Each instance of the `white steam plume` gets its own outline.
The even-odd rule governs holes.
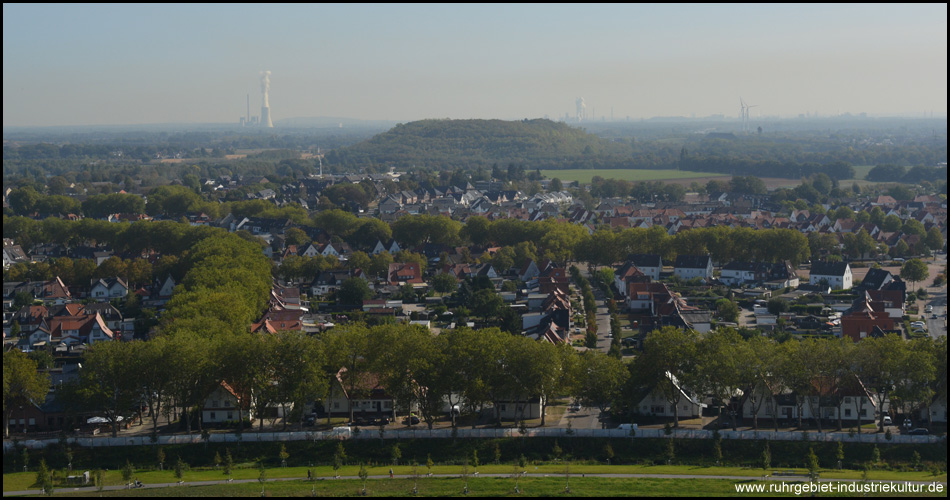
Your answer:
[[[272,71],[262,71],[261,74],[261,89],[263,96],[263,107],[269,107],[269,102],[268,95],[270,86],[270,82],[269,77]]]

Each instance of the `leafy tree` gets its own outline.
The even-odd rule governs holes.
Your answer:
[[[812,481],[816,481],[818,477],[819,462],[817,456],[814,451],[813,447],[809,447],[808,455],[807,453],[806,458],[806,466],[809,472],[809,476]]]
[[[179,455],[176,461],[174,468],[174,473],[179,482],[181,482],[183,478],[184,469],[188,466],[183,461]]]
[[[361,304],[366,300],[370,299],[373,295],[366,281],[360,278],[352,277],[343,281],[337,293],[337,297],[340,303],[344,304],[353,305]]]
[[[762,454],[762,469],[769,469],[771,466],[771,454],[768,440],[766,442]]]
[[[125,464],[121,470],[122,477],[125,483],[130,483],[134,475],[134,469],[132,465],[128,459]]]
[[[573,374],[575,396],[585,406],[598,406],[603,412],[616,399],[629,374],[621,361],[594,350],[588,350],[581,354]]]
[[[885,217],[883,223],[883,227],[882,229],[886,232],[893,232],[898,231],[901,227],[902,223],[900,218],[897,215],[891,214]]]
[[[362,491],[365,495],[366,490],[365,486],[368,476],[368,472],[365,466],[365,464],[361,463],[360,468],[358,473],[358,477],[360,478],[362,485]]]
[[[723,298],[716,301],[717,312],[724,321],[733,322],[737,322],[740,312],[738,305],[732,300]]]
[[[924,281],[929,276],[929,271],[927,264],[919,259],[911,259],[904,263],[901,269],[900,276],[903,279],[914,283]]]
[[[18,350],[14,349],[3,353],[3,403],[5,430],[5,435],[9,437],[9,423],[14,409],[30,404],[42,404],[49,390],[49,376],[45,373],[38,373],[36,363]]]
[[[402,457],[402,453],[398,442],[392,446],[391,451],[391,460],[394,465],[398,465],[399,461]]]
[[[285,231],[284,235],[285,241],[289,245],[305,245],[309,243],[310,239],[306,232],[301,229],[297,228],[290,228]]]
[[[678,414],[679,402],[682,396],[680,384],[687,384],[695,372],[697,339],[697,335],[692,329],[685,332],[675,327],[664,327],[648,333],[644,345],[644,352],[640,359],[650,381],[663,395],[669,404],[674,407],[674,426],[678,427]]]
[[[944,243],[942,235],[938,227],[931,227],[927,232],[925,239],[925,243],[930,250],[934,252],[940,251],[943,247]]]

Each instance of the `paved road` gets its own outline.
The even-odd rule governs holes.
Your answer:
[[[591,477],[604,478],[632,478],[691,479],[721,479],[737,481],[761,480],[784,481],[803,481],[808,479],[804,476],[773,476],[766,474],[759,476],[699,475],[647,474],[608,474],[591,474]],[[187,487],[194,486],[204,486],[216,484],[228,484],[226,479],[216,481],[201,481],[180,483],[165,483],[147,484],[143,488]],[[60,494],[77,493],[88,493],[98,491],[94,486],[93,487],[56,488],[55,492]],[[22,491],[7,491],[3,493],[4,497],[10,496],[43,495],[43,490],[24,490]],[[304,478],[277,478],[267,480],[267,482],[284,481],[299,481],[303,489],[311,483]],[[564,474],[523,473],[521,477],[558,477]],[[475,477],[512,478],[512,474],[471,474]],[[859,482],[861,479],[819,479],[819,482]],[[339,479],[356,480],[359,476],[342,476],[337,478],[318,478],[315,483],[323,481]],[[107,486],[102,489],[110,491],[127,490],[127,486]],[[461,476],[454,474],[434,474],[430,477],[452,478]],[[389,476],[383,475],[370,475],[367,479],[376,480],[383,480]],[[257,479],[232,480],[232,483],[255,483]],[[900,481],[907,483],[929,485],[933,481]],[[394,475],[395,479],[410,479],[412,475]],[[571,473],[572,477],[586,477],[586,474]],[[870,482],[880,483],[889,481],[874,480]],[[425,478],[424,474],[419,478]]]

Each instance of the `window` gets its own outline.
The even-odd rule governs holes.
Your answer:
[[[850,408],[846,408],[844,413],[845,417],[851,417],[852,412]]]
[[[340,406],[339,402],[334,402],[333,407],[335,409],[339,409],[340,407]]]
[[[216,413],[214,412],[210,412],[210,420],[214,421],[215,419],[216,421]]]
[[[657,405],[658,406],[652,406],[651,409],[651,413],[656,414],[661,414],[665,413],[665,408],[666,407]]]
[[[227,419],[229,420],[233,420],[233,413],[229,411],[228,413],[227,411]]]
[[[506,411],[506,405],[504,404],[502,404],[500,409],[502,412]]]

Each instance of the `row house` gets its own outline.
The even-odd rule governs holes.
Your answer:
[[[674,264],[674,275],[683,280],[689,280],[694,278],[709,279],[713,277],[713,267],[710,255],[678,255]]]
[[[777,418],[782,424],[787,424],[800,418],[804,420],[812,420],[819,417],[830,425],[840,420],[850,426],[874,422],[881,403],[876,394],[869,391],[857,377],[852,377],[839,384],[828,382],[821,383],[815,382],[816,394],[804,395],[791,391],[786,391],[774,397],[763,392],[760,387],[756,398],[742,398],[742,417],[750,420],[754,415],[763,420]]]
[[[852,308],[841,316],[841,336],[850,338],[856,342],[869,336],[880,335],[895,331],[895,319],[886,311],[886,307],[879,306],[880,311],[875,310],[871,303],[870,295],[866,295],[856,300]]]
[[[54,317],[49,320],[50,332],[50,344],[61,344],[69,346],[82,344],[91,345],[98,342],[115,340],[115,333],[108,327],[100,314],[96,313],[92,315],[85,314],[77,316],[64,316]]]
[[[797,288],[799,284],[799,279],[793,266],[787,261],[775,263],[755,262],[741,262],[735,261],[723,266],[721,270],[720,281],[731,286],[762,283],[773,289],[789,287]]]
[[[12,301],[15,296],[20,293],[27,293],[35,299],[40,300],[46,305],[55,305],[64,304],[71,301],[73,298],[69,290],[58,276],[48,281],[14,282],[4,282],[3,287],[4,302],[8,301]]]
[[[372,255],[376,255],[383,252],[387,252],[394,255],[401,250],[399,244],[392,238],[385,242],[378,240],[374,248],[371,253]]]

